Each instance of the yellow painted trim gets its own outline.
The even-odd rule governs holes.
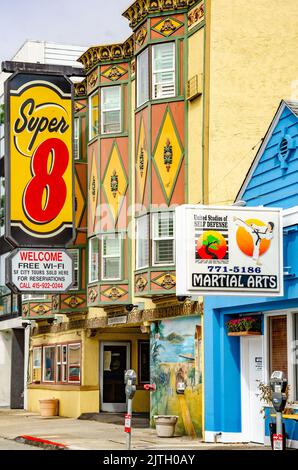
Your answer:
[[[287,419],[298,420],[298,413],[296,414],[283,414],[282,417],[283,419]],[[276,417],[276,414],[270,414],[271,417]]]
[[[64,391],[94,391],[99,390],[99,386],[87,386],[71,385],[67,384],[63,385],[57,384],[30,384],[26,387],[29,389],[49,390]]]

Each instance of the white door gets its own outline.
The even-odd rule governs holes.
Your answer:
[[[101,407],[101,411],[112,412],[122,412],[126,411],[126,400],[124,378],[125,371],[130,368],[130,343],[124,342],[102,342],[100,350],[101,357],[100,364],[100,387]]]
[[[263,336],[256,336],[252,337],[241,338],[242,370],[242,412],[243,434],[245,436],[245,440],[257,443],[264,443],[264,420],[262,412],[262,404],[260,400],[260,392],[258,388],[259,383],[264,381],[264,365],[263,342]]]

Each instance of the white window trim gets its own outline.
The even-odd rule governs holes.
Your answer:
[[[89,96],[88,106],[89,126],[89,141],[91,141],[96,138],[96,137],[98,134],[98,128],[97,130],[97,134],[93,136],[92,135],[92,99],[97,93],[98,95],[98,90]],[[98,110],[98,120],[99,118],[99,108]]]
[[[42,373],[42,381],[45,383],[55,383],[55,376],[54,376],[54,380],[46,380],[45,377],[45,359],[46,349],[53,348],[54,348],[55,352],[55,357],[54,370],[54,374],[56,373],[56,352],[56,345],[46,345],[48,346],[43,346],[43,356]]]
[[[168,96],[165,98],[175,97],[176,95],[176,47],[174,42],[168,42],[170,43],[166,43],[156,44],[152,46],[152,58],[151,63],[152,69],[151,76],[152,88],[151,92],[152,100],[164,99],[165,97],[161,96],[155,97],[154,94],[154,89],[157,84],[158,86],[158,84],[155,80],[156,75],[157,73],[172,72],[174,76],[174,81],[173,79],[174,87],[173,95]],[[172,44],[173,50],[173,69],[165,69],[161,72],[160,71],[156,71],[154,67],[155,59],[155,48],[164,44]],[[171,82],[167,82],[168,84],[173,83]]]
[[[115,86],[111,86],[103,87],[101,89],[101,105],[100,110],[101,130],[101,134],[105,135],[110,134],[117,134],[122,132],[122,121],[121,90],[121,85],[113,85]],[[120,115],[119,124],[119,131],[114,131],[110,132],[104,131],[104,122],[103,117],[104,113],[108,112],[112,112],[110,111],[119,111],[119,117]],[[119,97],[119,108],[111,108],[113,109],[108,108],[104,109],[103,104],[103,96],[104,90],[109,89],[111,88],[115,89],[117,88],[118,89]]]
[[[79,117],[75,117],[74,119],[74,160],[80,160],[80,119]],[[75,151],[76,145],[77,145],[77,153],[75,153]],[[75,142],[77,142],[77,144],[76,143]]]
[[[67,379],[68,377],[67,383],[73,383],[77,384],[81,383],[81,375],[82,377],[81,371],[82,363],[81,365],[82,359],[82,347],[81,343],[69,343],[67,346]],[[80,372],[79,379],[78,381],[73,381],[69,380],[69,368],[72,367],[69,360],[69,350],[70,346],[79,346],[80,348],[80,361],[79,368]]]
[[[67,250],[71,255],[74,253],[78,254],[77,255],[77,270],[75,268],[75,262],[73,263],[74,279],[73,279],[75,282],[75,271],[77,271],[77,285],[76,287],[71,287],[70,291],[78,291],[80,286],[80,250],[76,248],[71,248]]]
[[[149,50],[147,47],[146,49],[139,54],[138,53],[137,60],[137,77],[136,92],[136,96],[137,108],[138,108],[146,103],[150,100],[150,88],[149,77],[150,73],[149,68],[149,63],[150,57]],[[139,101],[139,84],[138,67],[139,67],[138,64],[139,58],[146,54],[147,56],[147,65],[148,75],[147,79],[148,91],[148,96],[144,101],[140,102]]]
[[[151,219],[152,223],[151,223],[152,245],[152,266],[174,266],[175,264],[176,257],[175,240],[175,232],[176,234],[175,225],[175,213],[171,211],[166,211],[173,214],[173,233],[174,233],[173,237],[155,237],[154,232],[157,215],[157,214],[161,212],[156,212],[151,214]],[[155,241],[159,241],[160,240],[173,240],[173,262],[171,263],[155,263],[155,254],[156,256],[155,247]]]
[[[276,316],[286,315],[287,321],[287,344],[288,366],[288,375],[287,379],[290,386],[289,397],[288,401],[295,402],[290,408],[298,409],[298,400],[294,400],[296,394],[295,385],[295,376],[294,365],[291,360],[291,356],[293,353],[291,346],[294,339],[294,315],[298,313],[298,309],[292,308],[291,309],[274,311],[264,312],[264,373],[265,381],[269,383],[270,376],[269,371],[270,364],[270,360],[269,333],[270,335],[269,326],[269,318]]]
[[[63,383],[67,383],[68,375],[68,369],[67,371],[68,365],[68,345],[66,344],[62,344],[61,347],[61,365],[64,366],[65,366],[65,372],[66,374],[64,378],[63,370],[62,368],[62,373],[61,378],[62,376],[62,381]],[[63,359],[63,348],[66,348],[66,359],[64,362]]]
[[[34,371],[36,369],[41,369],[42,365],[42,347],[33,347],[33,351],[32,355],[33,353],[32,360],[33,367]],[[39,351],[40,357],[40,364],[39,366],[35,366],[34,363],[34,353],[36,352]]]
[[[116,281],[121,280],[122,276],[121,274],[122,272],[122,239],[120,235],[115,235],[115,237],[118,241],[119,245],[119,256],[111,255],[104,255],[104,239],[109,238],[109,235],[106,235],[101,238],[101,249],[102,253],[101,260],[101,279],[104,281]],[[110,258],[119,258],[119,277],[115,278],[110,278],[104,277],[104,260]]]
[[[149,214],[147,214],[136,218],[136,270],[139,270],[144,269],[149,267],[150,263],[150,219]],[[147,217],[148,231],[148,238],[149,236],[148,245],[148,252],[149,250],[148,257],[148,263],[142,266],[138,266],[139,252],[139,246],[138,227],[138,221],[143,218]]]
[[[99,240],[97,236],[96,236],[89,238],[89,265],[88,276],[88,280],[89,284],[100,281],[99,280],[99,270],[98,268],[97,270],[97,274],[96,279],[92,279],[91,281],[91,268],[92,252],[91,248],[93,239],[94,240],[97,240],[98,246],[98,267],[99,269]]]

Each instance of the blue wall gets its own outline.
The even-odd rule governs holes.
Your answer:
[[[206,296],[204,300],[204,355],[205,359],[204,370],[205,392],[205,430],[217,432],[241,432],[241,386],[240,363],[240,338],[227,336],[225,324],[231,314],[260,312],[297,307],[298,299],[298,225],[285,230],[284,237],[284,266],[290,266],[292,275],[285,277],[285,290],[284,297],[272,298],[249,297],[239,296]],[[250,206],[266,206],[288,208],[298,205],[298,118],[285,106],[270,135],[266,146],[261,155],[257,156],[254,170],[241,197]],[[283,135],[289,135],[291,144],[294,148],[290,152],[286,164],[287,168],[283,168],[278,157],[279,146]]]

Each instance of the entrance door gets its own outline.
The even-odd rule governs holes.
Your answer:
[[[100,376],[101,404],[101,411],[114,412],[124,412],[126,409],[126,400],[124,378],[125,371],[130,368],[130,343],[116,342],[102,342],[101,347]]]
[[[258,388],[259,383],[264,380],[264,375],[263,362],[264,358],[263,349],[263,336],[254,336],[256,337],[245,338],[241,338],[242,364],[242,407],[243,429],[244,436],[246,436],[246,440],[257,443],[264,443],[264,420],[261,412],[262,408],[262,404],[260,400],[260,391]]]

